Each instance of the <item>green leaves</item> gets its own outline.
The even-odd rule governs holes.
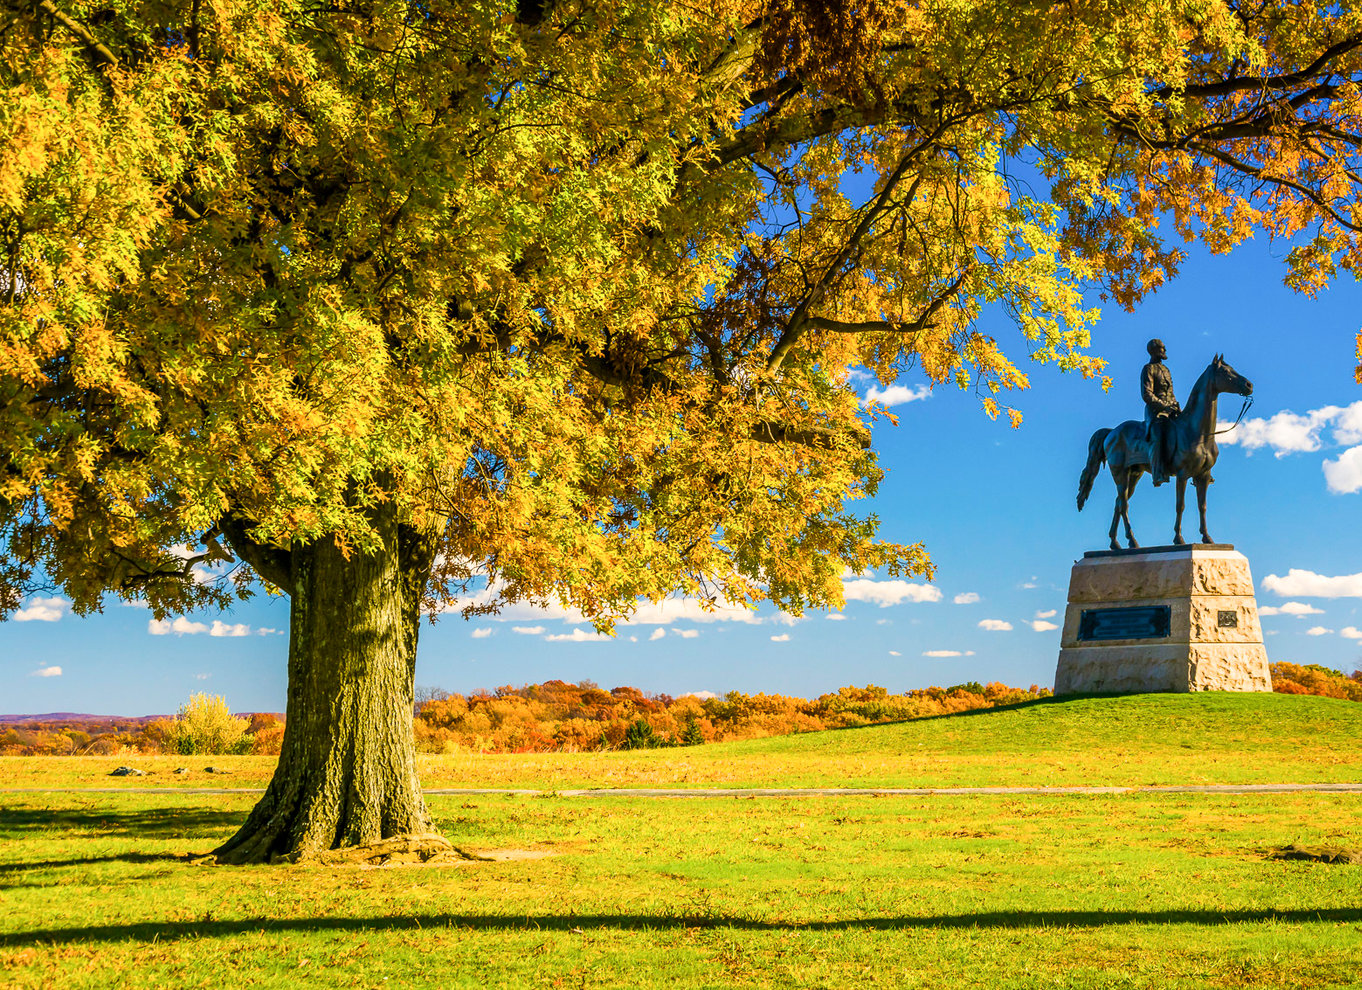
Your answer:
[[[0,437],[0,524],[13,583],[47,568],[86,609],[108,589],[151,596],[159,607],[242,590],[175,580],[168,547],[195,543],[221,519],[258,549],[334,539],[349,552],[376,546],[370,515],[382,504],[441,543],[428,605],[482,573],[505,599],[561,597],[607,624],[641,597],[714,589],[739,601],[766,597],[791,610],[837,603],[841,568],[929,569],[923,548],[877,542],[874,522],[844,508],[880,481],[852,371],[890,381],[908,367],[979,392],[985,413],[1020,419],[1002,400],[1029,382],[1009,350],[1094,377],[1103,363],[1086,353],[1094,288],[1129,307],[1175,274],[1181,254],[1160,239],[1159,221],[1227,250],[1254,231],[1318,235],[1292,255],[1291,281],[1305,292],[1358,260],[1355,153],[1362,29],[1354,11],[1272,4],[1255,13],[1163,0],[1002,7],[971,2],[872,5],[877,32],[831,8],[819,17],[788,3],[553,5],[538,25],[521,24],[503,3],[380,4],[358,11],[252,0],[90,6],[71,0],[62,20],[22,13],[0,43]],[[1050,188],[1032,189],[1014,178],[1017,157],[1040,168]]]

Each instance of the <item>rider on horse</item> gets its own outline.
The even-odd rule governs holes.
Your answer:
[[[1166,357],[1166,348],[1160,339],[1154,338],[1147,343],[1147,351],[1152,359],[1143,367],[1141,375],[1141,393],[1146,405],[1145,419],[1149,449],[1150,470],[1156,487],[1168,481],[1165,441],[1170,420],[1181,411],[1174,392],[1170,373],[1163,361]]]

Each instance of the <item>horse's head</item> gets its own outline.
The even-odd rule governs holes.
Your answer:
[[[1230,393],[1245,396],[1251,396],[1254,387],[1251,382],[1232,368],[1224,359],[1223,354],[1217,354],[1210,367],[1212,374],[1212,388],[1214,393]]]

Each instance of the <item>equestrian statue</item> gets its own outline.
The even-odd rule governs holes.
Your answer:
[[[1194,384],[1185,409],[1177,404],[1170,373],[1164,363],[1166,348],[1160,339],[1152,339],[1147,346],[1150,360],[1141,373],[1141,390],[1146,406],[1145,422],[1129,420],[1112,429],[1099,429],[1089,440],[1089,457],[1080,477],[1077,507],[1082,510],[1104,460],[1118,489],[1110,531],[1110,549],[1121,550],[1117,539],[1118,523],[1123,521],[1129,548],[1138,548],[1128,517],[1128,501],[1140,478],[1149,471],[1156,486],[1176,477],[1176,518],[1173,544],[1185,544],[1181,529],[1186,487],[1189,478],[1196,487],[1202,541],[1213,544],[1206,523],[1206,490],[1213,480],[1210,472],[1218,457],[1217,432],[1217,397],[1224,392],[1246,397],[1240,419],[1252,401],[1252,383],[1237,372],[1218,354]]]

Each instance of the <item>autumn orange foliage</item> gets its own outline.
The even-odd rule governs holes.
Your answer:
[[[887,723],[1018,703],[1051,696],[1052,690],[1033,685],[1024,690],[996,682],[916,689],[895,695],[876,685],[846,687],[811,700],[777,694],[730,692],[722,697],[652,695],[625,685],[606,690],[587,680],[572,684],[553,679],[540,684],[475,691],[465,696],[427,688],[414,721],[418,749],[429,754],[462,750],[487,753],[576,752],[693,744]],[[75,755],[152,754],[167,751],[168,719],[109,719],[17,722],[0,731],[0,755]],[[1347,675],[1319,664],[1272,663],[1273,691],[1362,701],[1362,669]],[[279,755],[284,731],[283,716],[273,713],[253,713],[246,730],[254,755]]]
[[[12,721],[0,728],[0,756],[55,755],[140,755],[176,752],[172,740],[174,717],[104,717],[72,715]],[[251,740],[251,753],[275,755],[279,754],[283,731],[282,716],[270,713],[257,713],[240,718],[250,720],[244,734]]]
[[[1362,670],[1354,670],[1350,676],[1345,676],[1341,671],[1315,664],[1299,665],[1286,662],[1270,664],[1274,692],[1289,694],[1307,694],[1362,702]]]
[[[428,752],[456,751],[507,752],[586,751],[746,739],[905,720],[1033,700],[1052,693],[1035,685],[1025,690],[995,682],[984,686],[975,682],[946,688],[934,687],[892,695],[882,686],[846,687],[810,700],[775,694],[730,692],[721,698],[645,694],[634,687],[617,687],[607,691],[586,680],[575,685],[554,679],[541,684],[435,697],[421,704],[415,724],[418,749]]]
[[[145,718],[52,718],[10,722],[0,728],[0,755],[104,755],[134,752],[160,752],[160,745],[155,719]]]

